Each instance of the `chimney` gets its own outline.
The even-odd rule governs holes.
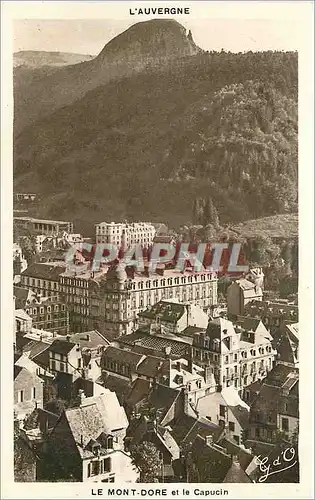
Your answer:
[[[69,334],[65,336],[67,337],[66,338],[68,342],[70,342],[70,338],[71,338]]]
[[[79,389],[78,394],[79,399],[80,403],[80,405],[81,405],[86,397],[83,389]]]
[[[170,356],[171,352],[171,348],[170,346],[166,346],[165,348],[164,346],[164,353],[166,359],[167,357],[167,360]]]
[[[213,444],[213,436],[211,435],[207,435],[205,439],[206,439],[206,445],[209,446]]]
[[[91,339],[89,334],[86,335],[86,340],[89,341],[91,340],[89,339]]]

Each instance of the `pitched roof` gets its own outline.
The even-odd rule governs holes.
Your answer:
[[[29,321],[31,321],[32,318],[22,309],[16,309],[15,312],[15,318],[24,320]]]
[[[109,434],[114,431],[120,429],[126,429],[128,425],[128,421],[124,410],[119,404],[116,394],[104,388],[104,394],[94,397],[85,398],[79,407],[68,409],[64,411],[64,416],[68,422],[73,437],[81,456],[92,455],[85,447],[93,440],[98,440],[102,432]]]
[[[102,354],[102,360],[111,360],[115,361],[122,362],[129,365],[133,368],[136,369],[141,360],[144,358],[144,355],[130,351],[125,349],[121,349],[113,346],[109,346]]]
[[[166,414],[179,396],[181,391],[160,384],[156,384],[153,388],[151,393],[149,394],[148,401],[149,405],[153,407],[157,410],[161,410],[161,416],[165,416]]]
[[[149,355],[143,360],[141,362],[138,366],[136,371],[140,375],[148,376],[151,377],[155,377],[164,363],[165,359],[157,357],[151,356]]]
[[[20,374],[23,369],[25,370],[25,368],[20,366],[14,365],[14,380],[16,379],[19,374]]]
[[[186,442],[194,442],[197,436],[201,436],[205,437],[210,435],[214,435],[214,440],[218,439],[223,430],[217,425],[207,419],[203,417],[193,418],[195,417],[183,413],[171,423],[172,430],[171,432],[173,436],[178,444]]]
[[[33,263],[24,270],[21,274],[21,276],[26,276],[35,278],[39,278],[54,281],[58,281],[59,275],[65,271],[65,266],[58,265],[54,265],[51,263]]]
[[[30,289],[17,286],[14,286],[14,290],[13,291],[15,298],[15,308],[18,309],[23,309],[27,306],[27,302],[30,297],[35,297],[35,293],[30,290]]]
[[[49,347],[49,351],[61,354],[68,354],[76,345],[75,343],[60,339],[55,339]]]
[[[77,333],[70,335],[70,341],[76,344],[80,344],[81,348],[87,347],[93,349],[99,346],[109,346],[110,342],[97,330],[92,330],[87,332]]]
[[[150,382],[146,380],[138,378],[132,383],[130,391],[127,396],[125,401],[128,406],[133,407],[140,402],[144,400],[147,396],[149,392],[150,388]]]
[[[252,483],[251,479],[249,477],[243,469],[240,463],[233,460],[232,464],[225,477],[223,480],[223,483]]]
[[[150,335],[149,333],[142,330],[138,330],[133,334],[127,335],[120,337],[118,341],[125,344],[133,345],[147,349],[151,351],[160,352],[165,352],[165,348],[171,348],[170,356],[183,357],[187,354],[188,347],[192,342],[192,338],[190,343],[186,339],[182,339],[174,335],[170,336],[162,335]]]
[[[166,301],[162,300],[154,305],[150,308],[143,312],[139,313],[139,317],[150,319],[154,319],[159,318],[160,321],[164,322],[168,322],[174,324],[182,317],[185,312],[185,305],[176,302]]]
[[[244,278],[242,278],[238,280],[237,279],[235,283],[243,290],[251,290],[255,289],[256,284]]]

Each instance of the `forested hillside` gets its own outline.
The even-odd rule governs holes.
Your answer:
[[[192,222],[192,208],[196,199],[211,197],[221,222],[238,221],[296,210],[297,199],[297,53],[273,52],[235,54],[222,52],[200,53],[157,66],[149,61],[142,71],[124,78],[116,79],[85,94],[83,98],[54,112],[23,130],[15,139],[15,189],[42,193],[41,215],[74,220],[79,230],[86,230],[91,224],[104,219],[143,219],[162,220],[174,227]]]

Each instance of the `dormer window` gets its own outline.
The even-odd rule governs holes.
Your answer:
[[[109,449],[113,449],[113,436],[108,436],[106,440],[106,448]]]

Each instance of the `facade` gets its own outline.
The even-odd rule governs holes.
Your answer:
[[[69,314],[64,303],[56,300],[53,297],[50,299],[38,302],[32,303],[25,309],[26,313],[29,314],[32,319],[33,328],[40,330],[50,331],[60,335],[66,335],[69,331]]]
[[[103,388],[103,393],[98,396],[86,398],[81,392],[81,401],[78,407],[67,409],[62,415],[49,437],[46,448],[47,462],[50,461],[49,473],[65,480],[73,480],[81,482],[136,482],[139,473],[133,468],[129,454],[124,451],[124,442],[128,421],[124,409],[120,406],[115,393]]]
[[[179,334],[180,333],[190,326],[202,328],[206,328],[209,320],[208,315],[198,306],[192,305],[189,303],[181,303],[174,300],[163,300],[144,311],[139,313],[139,320],[138,321],[139,327],[152,327],[153,331],[155,326],[169,333]]]
[[[103,324],[101,320],[100,313],[101,296],[100,283],[101,278],[106,274],[108,268],[104,267],[100,271],[96,273],[89,271],[76,274],[70,271],[64,271],[60,276],[59,281],[60,295],[63,302],[68,306],[71,330],[78,332],[94,329],[103,330]]]
[[[257,319],[248,318],[247,322],[234,326],[232,322],[223,318],[217,318],[210,321],[206,331],[196,332],[193,336],[193,345],[192,349],[194,358],[196,363],[205,365],[208,364],[212,366],[217,383],[223,388],[233,385],[238,391],[258,379],[262,379],[272,368],[274,359],[276,352],[272,345],[272,337],[261,321]]]
[[[262,288],[255,283],[246,279],[242,278],[234,282],[228,287],[227,294],[227,300],[228,316],[235,317],[239,315],[243,315],[245,307],[248,303],[254,300],[257,301],[261,301],[263,297],[263,293]]]
[[[39,234],[48,236],[57,235],[61,234],[62,232],[73,233],[73,224],[70,222],[53,220],[39,219],[34,218],[30,217],[14,217],[14,224],[19,228],[35,234]]]
[[[287,324],[298,323],[298,305],[289,301],[284,299],[275,301],[260,301],[255,300],[247,304],[244,309],[244,316],[256,317],[261,319],[274,337],[277,338],[283,330]]]
[[[25,271],[21,273],[21,286],[30,289],[38,295],[44,297],[55,297],[59,300],[59,277],[65,270],[65,263],[59,262],[51,263],[35,263],[29,266]]]
[[[101,295],[100,315],[104,323],[104,329],[112,338],[132,332],[136,328],[138,320],[138,314],[162,300],[175,299],[179,302],[192,304],[201,308],[206,312],[210,311],[212,305],[217,303],[217,278],[213,273],[207,272],[194,273],[190,271],[178,272],[174,270],[163,270],[158,274],[150,275],[138,274],[128,277],[124,269],[115,263],[108,271],[105,278],[101,282]]]
[[[199,415],[208,419],[212,422],[220,426],[225,432],[225,437],[233,440],[237,445],[242,444],[244,421],[247,425],[249,414],[249,407],[239,399],[237,391],[232,386],[220,392],[214,392],[198,400],[197,407],[198,416]],[[229,394],[225,391],[231,391],[235,390],[236,394],[235,400],[231,403],[229,400]]]
[[[291,439],[293,434],[297,431],[299,420],[299,369],[281,364],[275,365],[273,369],[264,380],[257,392],[257,394],[250,407],[250,414],[248,434],[248,440],[251,442],[262,442],[273,443],[278,441],[279,434],[283,436],[287,439]]]
[[[120,223],[110,222],[112,223],[102,222],[96,226],[96,244],[107,243],[112,244],[120,248],[127,248],[138,243],[141,247],[147,247],[152,245],[155,236],[156,230],[153,224],[145,222],[129,223]]]
[[[43,380],[35,373],[33,373],[26,368],[15,364],[14,367],[14,409],[17,420],[21,421],[37,407],[43,407]]]
[[[14,277],[20,275],[27,267],[27,262],[23,255],[23,253],[21,247],[17,243],[13,243],[13,273]]]

